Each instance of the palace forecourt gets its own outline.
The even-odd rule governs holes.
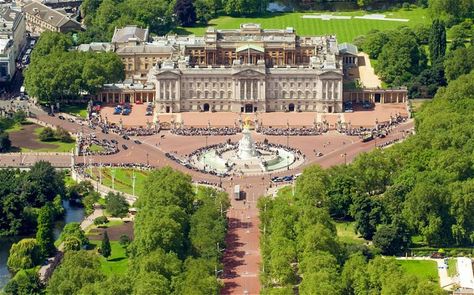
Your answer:
[[[406,101],[407,94],[405,89],[367,89],[355,90],[345,93],[343,87],[344,76],[349,69],[358,67],[357,47],[349,44],[338,45],[336,36],[298,36],[293,28],[279,29],[263,29],[257,24],[242,24],[239,29],[222,30],[209,27],[203,37],[170,35],[150,38],[148,30],[132,26],[116,29],[111,43],[94,43],[82,45],[77,49],[84,51],[115,51],[124,63],[126,80],[119,84],[105,84],[96,99],[106,104],[140,103],[151,102],[155,105],[155,113],[208,112],[261,113],[270,112],[302,112],[339,113],[344,111],[344,101],[380,103],[402,103]]]

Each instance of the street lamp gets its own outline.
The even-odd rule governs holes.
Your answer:
[[[135,172],[133,172],[132,179],[132,192],[134,193],[132,193],[135,198],[135,185],[136,177]]]
[[[341,157],[344,157],[344,164],[347,165],[347,161],[346,156],[347,158],[347,154],[345,151],[342,155],[341,153]]]
[[[112,189],[115,190],[115,175],[116,171],[114,168],[112,171]]]
[[[147,162],[147,166],[149,166],[149,153],[146,153]]]

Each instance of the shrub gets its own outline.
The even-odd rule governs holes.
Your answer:
[[[100,216],[94,219],[94,225],[100,225],[104,224],[108,222],[108,220],[106,216]]]
[[[55,137],[60,141],[62,142],[69,143],[74,141],[69,132],[64,129],[65,128],[59,127],[58,127],[55,133]]]
[[[46,127],[40,132],[39,137],[39,139],[42,141],[51,141],[55,140],[55,134],[52,128],[48,127]]]

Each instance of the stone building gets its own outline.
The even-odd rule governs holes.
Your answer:
[[[21,11],[12,5],[0,7],[0,82],[7,82],[12,79],[16,72],[16,62],[20,55],[20,54],[26,43],[26,38],[25,19]]]
[[[33,35],[39,35],[45,31],[49,31],[65,33],[73,31],[78,31],[82,30],[81,24],[75,20],[69,17],[65,11],[53,9],[39,2],[34,1],[23,6],[22,10],[25,15],[26,21],[26,29]]]
[[[277,30],[264,30],[257,24],[242,24],[239,30],[217,30],[209,27],[204,37],[186,36],[173,36],[159,37],[148,43],[148,30],[135,27],[128,27],[116,30],[112,42],[115,50],[124,63],[128,83],[124,84],[104,85],[98,99],[108,103],[119,103],[141,101],[154,101],[159,112],[166,113],[188,111],[229,111],[236,112],[303,111],[342,112],[343,65],[335,36],[300,37],[292,28]]]

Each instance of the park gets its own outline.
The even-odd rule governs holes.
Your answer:
[[[444,7],[435,0],[376,8],[367,1],[358,1],[364,9],[309,9],[297,0],[293,10],[270,13],[260,6],[242,12],[242,1],[227,2],[179,0],[172,4],[148,3],[144,9],[133,0],[121,0],[116,6],[105,0],[97,5],[85,0],[83,6],[85,30],[68,34],[43,32],[35,46],[26,71],[22,99],[0,102],[0,166],[4,180],[0,204],[7,214],[2,217],[1,235],[26,238],[9,242],[3,271],[10,280],[0,282],[11,295],[22,288],[54,294],[290,294],[351,294],[359,292],[378,294],[461,294],[472,287],[472,202],[471,87],[474,64],[471,60],[473,24],[464,6]],[[149,16],[160,14],[159,23]]]

